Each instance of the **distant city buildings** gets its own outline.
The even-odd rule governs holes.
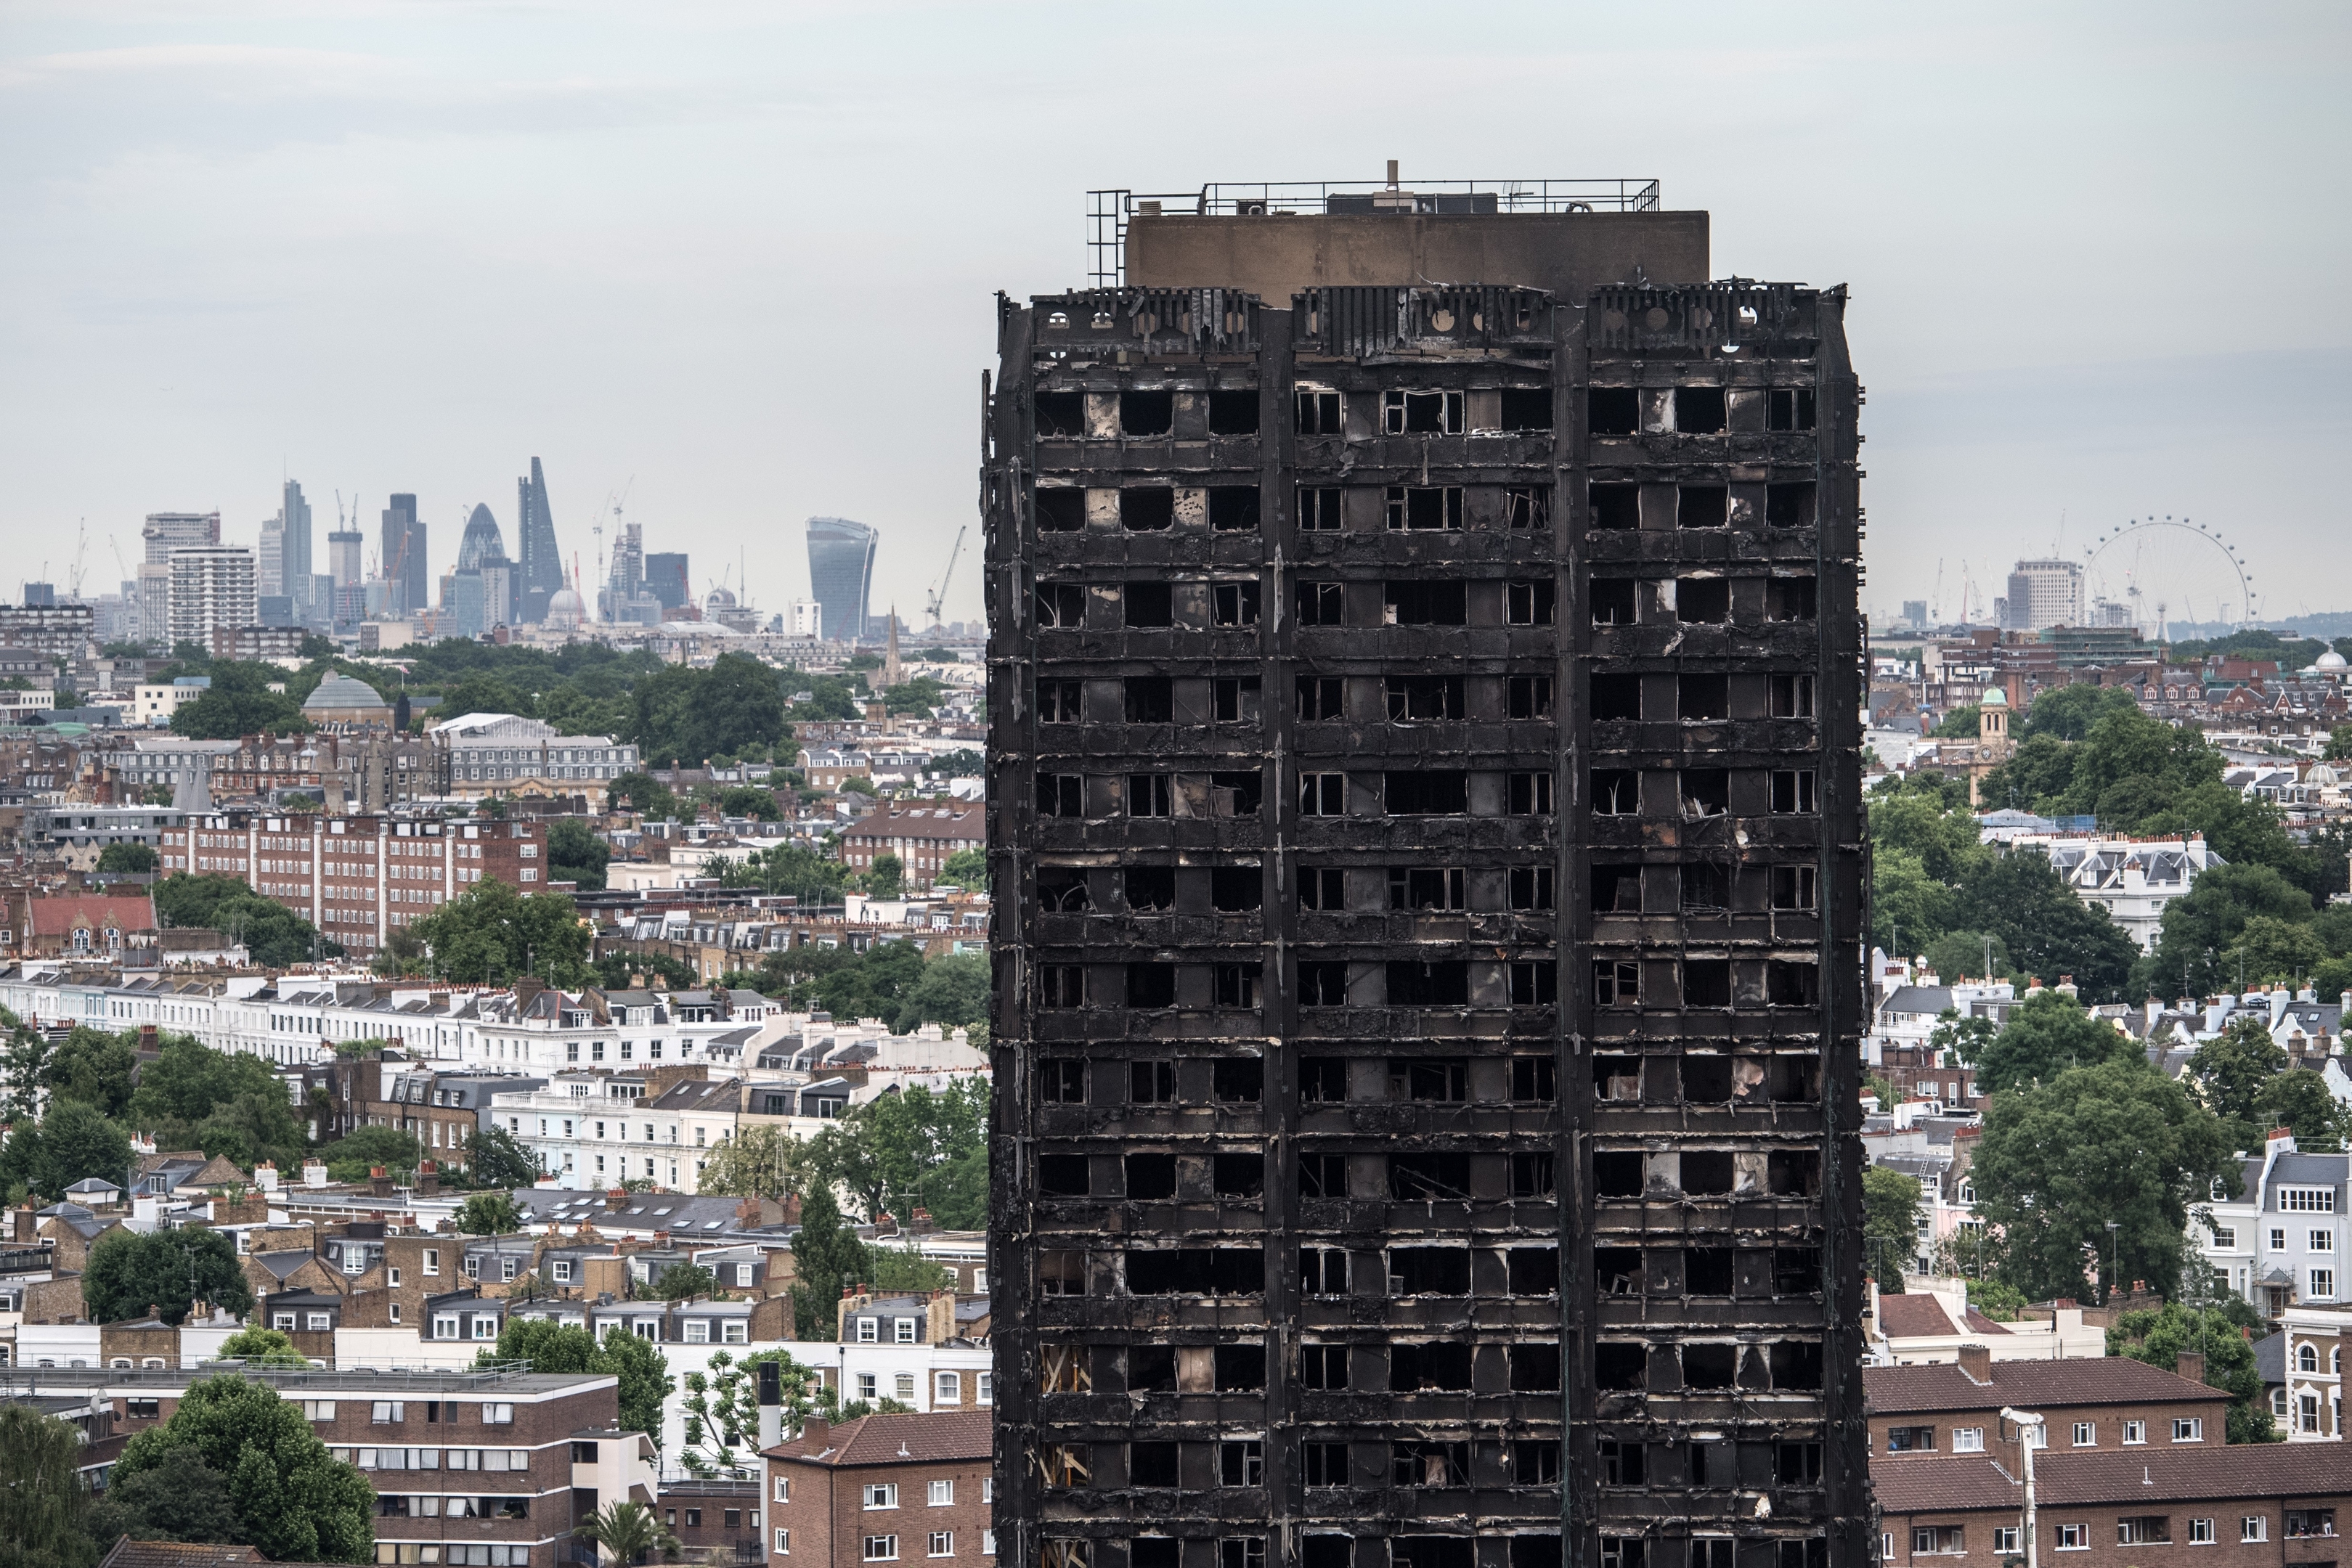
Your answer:
[[[381,573],[386,585],[385,608],[394,613],[403,615],[429,607],[426,526],[417,517],[416,497],[412,494],[393,494],[383,512],[380,548]]]
[[[2007,630],[2039,631],[2048,627],[2084,625],[2084,571],[2081,563],[2060,559],[2018,560],[2009,578],[2005,617],[2000,623]]]
[[[687,606],[692,600],[688,558],[686,552],[656,552],[645,556],[646,588],[658,601],[666,612],[674,612]]]
[[[868,526],[845,518],[812,517],[806,526],[812,593],[822,608],[822,623],[817,634],[835,642],[858,642],[866,635],[868,593],[879,535]]]
[[[173,646],[187,641],[210,647],[215,630],[253,626],[257,623],[257,563],[254,550],[241,547],[209,545],[175,549],[170,557],[168,642]]]
[[[534,625],[547,620],[551,601],[567,586],[541,459],[531,457],[529,476],[518,478],[518,570],[515,584],[518,621]]]

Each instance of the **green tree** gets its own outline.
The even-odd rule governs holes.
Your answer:
[[[908,1032],[924,1023],[938,1023],[948,1030],[982,1020],[989,1015],[992,979],[990,960],[981,954],[943,955],[926,963],[919,978],[906,989],[894,1027],[897,1032]]]
[[[1940,739],[1974,740],[1979,737],[1981,704],[1965,704],[1951,708],[1933,727],[1932,737]]]
[[[718,1289],[716,1277],[709,1268],[689,1263],[669,1265],[652,1283],[654,1297],[667,1301],[677,1301],[713,1296]]]
[[[648,1508],[634,1501],[616,1499],[591,1516],[588,1521],[575,1529],[573,1535],[594,1542],[615,1567],[637,1563],[653,1552],[676,1550],[678,1539]]]
[[[320,956],[339,956],[343,949],[286,905],[258,894],[238,878],[227,874],[173,872],[152,886],[158,915],[167,926],[214,929],[247,946],[255,962],[266,967],[282,968]]]
[[[893,1246],[877,1243],[868,1248],[868,1282],[879,1292],[927,1294],[935,1291],[952,1289],[956,1281],[952,1269],[925,1258],[910,1245]]]
[[[474,714],[503,714],[531,717],[540,717],[533,699],[500,676],[488,672],[478,671],[469,673],[444,689],[433,713],[436,722]]]
[[[2332,727],[2325,753],[2326,759],[2333,761],[2352,758],[2352,723],[2336,725]]]
[[[782,1396],[782,1427],[787,1439],[798,1434],[805,1418],[819,1406],[810,1389],[821,1382],[821,1374],[780,1351],[754,1352],[738,1360],[720,1350],[710,1354],[708,1373],[693,1372],[685,1376],[683,1463],[698,1477],[713,1477],[746,1467],[751,1458],[734,1451],[758,1437],[757,1370],[764,1364],[776,1364]]]
[[[2088,1295],[2084,1261],[2094,1250],[2105,1280],[2145,1280],[2160,1293],[2172,1294],[2181,1272],[2181,1242],[2191,1202],[2203,1202],[2216,1179],[2232,1186],[2236,1179],[2222,1124],[2136,1053],[2059,1071],[2029,1092],[2010,1088],[1990,1093],[1981,1139],[1970,1170],[1980,1216],[2002,1235],[2002,1277],[2032,1299]]]
[[[2204,1356],[2204,1383],[2231,1395],[2226,1439],[2231,1444],[2282,1441],[2270,1413],[2252,1343],[2224,1312],[2196,1309],[2173,1301],[2158,1309],[2142,1309],[2123,1312],[2107,1333],[2106,1353],[2113,1356],[2127,1356],[2171,1372],[2183,1354],[2194,1353]]]
[[[310,1360],[294,1348],[290,1336],[282,1331],[255,1325],[244,1328],[223,1343],[217,1354],[224,1359],[238,1359],[260,1365],[305,1368],[310,1365]]]
[[[2210,867],[2196,877],[2189,892],[2165,905],[2157,950],[2142,963],[2142,987],[2152,992],[2179,987],[2193,997],[2233,988],[2237,979],[2236,960],[2230,954],[2251,920],[2262,915],[2294,925],[2311,921],[2314,910],[2309,894],[2270,865],[2235,863]]]
[[[0,1563],[29,1568],[88,1568],[99,1560],[99,1543],[88,1528],[89,1489],[79,1469],[84,1461],[81,1434],[69,1423],[41,1413],[28,1404],[0,1405]]]
[[[132,874],[151,873],[157,869],[160,858],[155,849],[143,843],[121,842],[108,845],[101,852],[97,868],[101,873]]]
[[[227,1232],[205,1228],[186,1228],[140,1234],[116,1228],[102,1234],[91,1249],[82,1281],[82,1291],[91,1321],[104,1324],[143,1317],[152,1304],[159,1309],[161,1320],[176,1327],[184,1322],[197,1298],[241,1316],[253,1309],[253,1295]]]
[[[345,1137],[319,1150],[318,1156],[328,1164],[331,1179],[345,1182],[367,1181],[373,1167],[381,1166],[390,1173],[413,1172],[422,1156],[420,1142],[414,1134],[390,1126],[370,1125],[357,1128]]]
[[[2243,976],[2246,987],[2295,986],[2311,976],[2330,956],[2321,936],[2311,924],[2297,924],[2265,915],[2250,917],[2240,930],[2237,939],[2221,956],[2224,974]]]
[[[834,1339],[838,1333],[836,1308],[844,1285],[865,1280],[869,1267],[865,1246],[844,1223],[830,1192],[823,1184],[813,1186],[803,1198],[801,1226],[792,1243],[795,1264],[795,1283],[791,1287],[798,1337],[805,1342]]]
[[[310,727],[301,717],[298,700],[288,695],[270,692],[267,687],[283,675],[274,665],[218,660],[210,665],[211,685],[201,697],[179,706],[172,716],[171,729],[180,736],[202,739],[234,739],[262,733],[279,735],[296,733]]]
[[[686,665],[668,665],[635,685],[625,737],[636,743],[647,762],[698,765],[711,757],[772,746],[789,736],[777,672],[760,661],[746,654],[721,653],[706,672]]]
[[[984,1170],[989,1092],[978,1077],[966,1077],[938,1093],[920,1084],[856,1105],[818,1137],[818,1155],[828,1173],[861,1202],[868,1220],[897,1205],[902,1210],[923,1207],[946,1228],[973,1228],[986,1222],[984,1188],[976,1212],[965,1208],[971,1196],[960,1188],[956,1173],[978,1155]]]
[[[142,1067],[128,1111],[132,1126],[155,1133],[165,1148],[195,1145],[248,1166],[263,1156],[297,1160],[307,1141],[302,1126],[294,1117],[282,1083],[258,1056],[215,1051],[188,1036],[167,1036],[162,1040],[158,1060]]]
[[[2335,1152],[2342,1148],[2347,1119],[2345,1109],[2336,1099],[2319,1072],[2294,1068],[2275,1074],[2261,1090],[2254,1105],[2256,1126],[2284,1126],[2294,1134],[2299,1149],[2305,1152]],[[2240,1141],[2238,1146],[2256,1147],[2252,1136]]]
[[[770,1124],[744,1127],[712,1148],[697,1186],[700,1193],[782,1200],[805,1187],[814,1156],[806,1143]]]
[[[952,853],[942,865],[940,879],[962,888],[985,890],[988,885],[989,875],[986,851],[979,849],[968,849]]]
[[[2047,736],[2065,742],[2086,739],[2098,721],[2110,714],[2137,709],[2137,702],[2129,688],[2077,685],[2048,690],[2036,696],[2018,728],[2018,737]]]
[[[1928,1045],[1939,1053],[1939,1062],[1948,1056],[1965,1063],[1974,1063],[1999,1033],[1999,1027],[1991,1019],[1977,1016],[1962,1017],[1956,1008],[1946,1008],[1940,1014],[1929,1036]]]
[[[135,1033],[112,1033],[78,1025],[49,1056],[38,1073],[37,1082],[49,1091],[53,1100],[73,1100],[92,1106],[110,1117],[121,1117],[130,1105],[136,1060]]]
[[[509,1190],[532,1186],[543,1173],[539,1156],[512,1134],[501,1128],[490,1127],[475,1131],[465,1148],[467,1179],[475,1186]]]
[[[610,1328],[600,1344],[590,1331],[541,1320],[509,1319],[493,1350],[485,1350],[477,1357],[477,1364],[522,1361],[538,1374],[609,1374],[618,1377],[619,1424],[623,1428],[645,1432],[658,1445],[662,1437],[661,1404],[675,1388],[665,1356],[649,1343],[635,1337],[625,1326]]]
[[[2232,1130],[2236,1146],[2248,1146],[2259,1119],[2258,1102],[2264,1088],[2287,1063],[2287,1054],[2275,1044],[2262,1021],[2249,1017],[2236,1019],[2217,1037],[2200,1045],[2188,1062],[2188,1075],[2203,1104]]]
[[[751,818],[765,821],[780,821],[782,813],[773,790],[746,785],[730,787],[719,791],[715,801],[723,816]]]
[[[778,845],[764,852],[755,851],[720,873],[726,885],[758,887],[772,894],[794,896],[803,906],[839,903],[845,877],[845,868],[836,861],[798,846]]]
[[[615,808],[633,810],[646,821],[674,820],[678,815],[676,797],[668,788],[646,772],[638,771],[620,776],[611,782],[607,793]]]
[[[0,1045],[0,1118],[12,1123],[31,1123],[38,1113],[38,1092],[47,1080],[56,1051],[45,1033],[36,1030],[9,1009],[0,1006],[0,1034],[5,1034],[5,1045]]]
[[[1924,951],[1955,925],[1959,905],[1959,892],[1949,884],[1929,874],[1920,857],[1907,849],[1889,848],[1879,851],[1873,860],[1872,944],[1894,956],[1909,956]]]
[[[1922,1190],[1916,1177],[1874,1164],[1863,1172],[1864,1236],[1865,1262],[1883,1292],[1900,1293],[1904,1288],[1904,1274],[1919,1249],[1918,1216]]]
[[[89,1531],[95,1541],[111,1543],[127,1535],[136,1541],[239,1543],[239,1521],[224,1477],[210,1468],[194,1447],[170,1448],[154,1467],[116,1482],[99,1497],[89,1512]]]
[[[867,891],[873,897],[882,900],[895,900],[904,895],[904,868],[902,861],[895,854],[886,852],[875,857],[866,879]]]
[[[1993,1039],[1979,1048],[1975,1062],[1979,1090],[1987,1096],[2052,1081],[2068,1069],[2111,1061],[2141,1060],[2139,1046],[2107,1020],[2085,1010],[2077,1001],[2052,989],[2031,993]]]
[[[514,1235],[524,1228],[524,1218],[506,1192],[493,1191],[470,1194],[462,1203],[455,1218],[457,1228],[462,1233],[481,1236]]]
[[[611,857],[611,848],[580,818],[561,818],[551,823],[547,833],[551,876],[574,882],[583,891],[601,891],[606,886],[607,866]]]
[[[160,1467],[173,1449],[192,1448],[210,1469],[225,1478],[238,1522],[238,1538],[275,1559],[315,1563],[365,1563],[373,1557],[374,1490],[357,1469],[335,1459],[313,1432],[299,1406],[280,1398],[275,1386],[220,1374],[191,1383],[169,1423],[137,1433],[129,1440],[111,1475],[116,1484]]]
[[[1958,925],[1996,936],[2027,974],[2053,980],[2071,973],[2083,995],[2095,1001],[2121,1000],[2140,949],[2102,908],[2084,904],[2040,852],[2017,850],[1985,862],[1964,881]]]
[[[0,1153],[0,1172],[10,1185],[22,1181],[31,1192],[51,1201],[61,1200],[68,1186],[92,1176],[121,1185],[132,1162],[128,1133],[90,1106],[74,1101],[53,1103],[47,1115],[37,1126],[17,1128]]]
[[[591,984],[595,977],[587,963],[591,936],[570,897],[553,894],[520,894],[502,881],[492,878],[473,884],[468,890],[415,923],[413,927],[430,950],[429,968],[436,977],[467,984],[498,984],[526,974],[563,987]]]

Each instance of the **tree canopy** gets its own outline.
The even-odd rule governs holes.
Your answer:
[[[600,1343],[589,1330],[537,1319],[509,1318],[493,1350],[485,1350],[477,1357],[479,1364],[523,1360],[538,1374],[612,1374],[618,1377],[619,1423],[623,1428],[646,1432],[658,1446],[662,1440],[662,1403],[676,1386],[662,1352],[620,1325],[609,1329]]]
[[[2074,999],[2052,989],[2031,993],[1989,1042],[1959,1041],[1964,1061],[1972,1050],[1979,1092],[1987,1095],[2049,1082],[2068,1069],[2111,1061],[2142,1059],[2138,1044],[2106,1019],[2091,1013]]]
[[[244,942],[257,965],[280,969],[319,956],[340,956],[343,950],[289,906],[257,894],[243,881],[229,874],[173,872],[153,885],[157,913],[167,926],[215,929],[233,942]]]
[[[286,682],[285,673],[268,664],[212,660],[207,670],[211,685],[200,698],[180,705],[172,715],[170,727],[174,733],[190,738],[232,740],[257,734],[290,734],[310,728],[300,713],[300,697],[289,693],[271,693],[268,685]]]
[[[886,1210],[904,1217],[923,1207],[944,1229],[979,1228],[986,1223],[988,1089],[977,1076],[959,1078],[943,1092],[918,1084],[856,1106],[817,1135],[815,1155],[820,1169],[856,1197],[869,1220]]]
[[[656,674],[637,679],[632,690],[625,737],[636,743],[647,765],[698,766],[714,756],[770,748],[789,736],[779,672],[748,654],[722,653],[707,671],[682,664],[663,664]]]
[[[499,984],[528,974],[561,987],[593,984],[594,975],[587,963],[591,936],[570,897],[556,894],[522,894],[497,878],[487,878],[411,925],[429,951],[428,967],[435,977],[469,984]]]
[[[127,1178],[131,1161],[131,1140],[123,1128],[91,1106],[73,1100],[54,1103],[38,1124],[16,1126],[0,1151],[0,1179],[12,1187],[21,1182],[29,1192],[49,1201],[61,1200],[71,1184],[94,1176],[121,1186]]]
[[[136,1233],[119,1228],[103,1233],[91,1249],[82,1281],[82,1292],[93,1322],[107,1323],[143,1317],[151,1306],[157,1308],[161,1321],[177,1327],[186,1320],[196,1299],[241,1316],[251,1311],[255,1300],[227,1232],[208,1228],[190,1228]]]
[[[2122,1313],[2107,1333],[2107,1354],[2132,1358],[2170,1371],[2176,1369],[2180,1354],[2193,1352],[2204,1357],[2203,1383],[2231,1395],[2226,1439],[2231,1444],[2282,1441],[2267,1405],[2252,1343],[2227,1312],[2170,1301],[2159,1309],[2138,1309]]]
[[[373,1557],[374,1490],[357,1469],[335,1459],[314,1433],[299,1405],[282,1399],[274,1386],[226,1373],[192,1382],[169,1422],[131,1436],[111,1474],[116,1484],[162,1467],[173,1449],[189,1448],[223,1481],[236,1517],[237,1539],[277,1559],[318,1563],[366,1563]]]
[[[548,850],[551,877],[574,882],[583,891],[601,891],[606,886],[607,866],[611,857],[610,846],[579,818],[558,818],[548,830]]]
[[[792,1243],[796,1275],[792,1290],[798,1337],[804,1341],[824,1341],[837,1336],[836,1307],[844,1285],[863,1281],[869,1271],[866,1247],[843,1221],[828,1186],[817,1183],[803,1198],[801,1226]]]
[[[1900,1293],[1904,1289],[1904,1276],[1919,1249],[1917,1225],[1922,1195],[1919,1181],[1906,1174],[1873,1164],[1863,1172],[1864,1263],[1884,1293]]]
[[[0,1562],[16,1568],[89,1568],[100,1559],[99,1538],[90,1527],[89,1489],[79,1469],[85,1459],[81,1434],[66,1421],[43,1414],[27,1402],[0,1406]]]

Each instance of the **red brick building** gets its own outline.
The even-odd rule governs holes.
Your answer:
[[[866,1564],[923,1563],[933,1568],[994,1568],[990,1410],[871,1415],[834,1428],[822,1419],[808,1420],[801,1437],[767,1449],[768,1560],[772,1568],[863,1568]]]
[[[2196,1568],[2333,1568],[2340,1555],[2339,1521],[2352,1521],[2352,1465],[2339,1443],[2130,1448],[2076,1452],[2055,1447],[2036,1454],[2035,1558],[2053,1568],[2158,1568],[2175,1562]],[[1873,1460],[1872,1479],[1882,1519],[1884,1563],[1889,1568],[1956,1568],[2022,1558],[2025,1524],[2020,1475],[1989,1454],[1937,1459]],[[2052,1369],[2071,1363],[2009,1364]]]
[[[2004,1431],[1999,1413],[2005,1406],[2038,1414],[2047,1419],[2047,1453],[2096,1451],[2137,1454],[2183,1448],[2219,1448],[2224,1442],[2229,1395],[2202,1382],[2202,1358],[2185,1355],[2177,1373],[2125,1357],[1993,1361],[1985,1346],[1961,1345],[1958,1364],[1864,1367],[1864,1375],[1874,1479],[1916,1464],[1952,1465],[1955,1456],[1990,1455],[2014,1474],[2021,1473],[2017,1431]]]
[[[883,854],[896,854],[903,865],[905,887],[910,892],[927,891],[942,874],[947,859],[964,850],[983,848],[985,841],[984,808],[976,802],[945,801],[920,804],[884,803],[845,830],[841,835],[842,862],[854,873],[870,872],[875,859]]]

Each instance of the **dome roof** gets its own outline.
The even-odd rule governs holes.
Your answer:
[[[546,623],[568,628],[579,625],[584,618],[583,603],[579,592],[568,586],[557,591],[549,600],[546,615]]]
[[[2331,647],[2320,654],[2311,668],[2324,672],[2342,672],[2352,666],[2352,662],[2347,662],[2345,656]]]
[[[390,706],[374,688],[354,678],[337,674],[324,679],[301,706],[305,712],[364,708],[386,708]]]
[[[705,605],[710,608],[732,608],[736,603],[736,598],[726,587],[720,586],[713,588],[706,597]]]
[[[2008,706],[2006,697],[2002,689],[1997,687],[1988,690],[1980,699],[1980,706]]]

